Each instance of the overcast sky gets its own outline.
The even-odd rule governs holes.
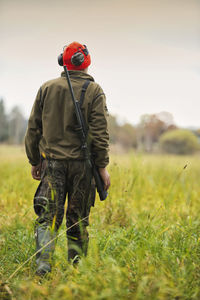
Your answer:
[[[87,45],[91,55],[92,63],[89,72],[102,87],[106,93],[108,105],[111,114],[117,114],[122,120],[126,120],[134,124],[138,123],[141,115],[147,113],[157,113],[163,111],[167,111],[173,114],[176,124],[184,127],[191,126],[200,127],[200,0],[78,0],[74,1],[50,0],[0,0],[0,95],[5,99],[6,107],[9,111],[14,105],[19,105],[25,115],[29,115],[35,96],[41,84],[50,79],[60,76],[61,69],[57,63],[57,57],[62,51],[63,46],[76,40]]]

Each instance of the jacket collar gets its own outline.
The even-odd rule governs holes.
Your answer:
[[[70,77],[73,78],[78,78],[87,80],[94,81],[94,78],[90,75],[82,71],[80,71],[70,70],[69,73]],[[65,73],[64,70],[61,74],[61,77],[65,77]]]

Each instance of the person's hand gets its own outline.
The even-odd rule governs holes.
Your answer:
[[[38,180],[42,179],[41,178],[41,163],[35,166],[32,166],[31,171],[31,172],[33,179]]]
[[[102,179],[104,183],[104,189],[107,190],[108,190],[108,189],[110,186],[110,176],[106,168],[99,168],[99,172]]]

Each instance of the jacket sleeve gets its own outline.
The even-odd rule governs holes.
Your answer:
[[[109,141],[108,124],[107,120],[108,116],[108,112],[106,104],[106,98],[103,92],[102,91],[96,95],[93,100],[88,125],[89,125],[89,129],[90,137],[92,141],[92,153],[94,156],[95,164],[98,168],[99,167],[103,168],[107,166],[109,162],[109,157],[108,153],[109,149]]]
[[[40,159],[39,144],[42,134],[42,116],[41,97],[42,90],[40,88],[37,94],[31,113],[28,123],[28,126],[25,137],[25,148],[27,156],[31,165],[36,165],[40,163]]]

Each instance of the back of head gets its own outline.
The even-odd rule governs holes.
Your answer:
[[[74,42],[65,47],[63,54],[63,65],[66,65],[67,69],[70,70],[83,70],[87,68],[91,63],[91,58],[87,48],[86,45],[83,45],[77,42]]]

